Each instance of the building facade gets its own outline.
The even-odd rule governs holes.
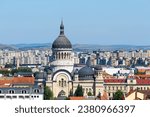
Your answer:
[[[70,92],[74,93],[78,85],[82,85],[84,91],[84,95],[88,95],[86,94],[91,91],[92,95],[97,96],[101,93],[103,92],[103,80],[101,74],[101,69],[99,70],[98,68],[95,72],[90,66],[84,66],[83,68],[79,69],[75,68],[74,63],[74,53],[72,50],[72,45],[70,41],[67,38],[64,33],[64,27],[63,22],[61,22],[60,29],[60,33],[57,39],[53,42],[52,47],[52,54],[50,63],[51,73],[48,77],[46,84],[53,92],[54,93],[54,97],[64,96],[68,97],[70,94]]]

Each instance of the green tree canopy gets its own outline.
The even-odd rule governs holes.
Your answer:
[[[48,86],[45,86],[44,89],[44,100],[52,100],[53,98],[53,93]]]
[[[0,74],[3,74],[5,76],[9,76],[10,72],[11,71],[5,70],[0,70]]]
[[[119,91],[116,91],[113,97],[113,100],[124,100],[124,95],[122,91],[121,90],[117,90]]]
[[[74,96],[83,96],[83,90],[82,86],[81,86],[78,84],[77,88],[74,94]]]
[[[14,74],[16,73],[21,72],[32,72],[32,69],[27,67],[20,67],[17,69],[13,69],[11,70],[11,74],[15,75]]]
[[[92,96],[92,93],[89,91],[87,95],[90,96]]]

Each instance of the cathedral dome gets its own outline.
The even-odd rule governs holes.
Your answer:
[[[64,36],[66,35],[59,35],[59,37],[53,42],[52,47],[53,48],[72,48],[71,42]]]
[[[70,42],[64,34],[64,27],[63,22],[61,22],[60,29],[60,34],[57,39],[53,42],[52,47],[53,48],[72,48],[71,42]]]
[[[79,75],[79,77],[89,76],[93,76],[94,74],[94,72],[92,68],[87,66],[86,66],[82,68],[81,68],[78,73]]]

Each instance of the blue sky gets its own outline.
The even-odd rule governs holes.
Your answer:
[[[109,45],[113,44],[146,45],[150,45],[150,0],[0,0],[0,43],[7,44],[30,43],[50,43],[55,40],[59,33],[59,27],[61,19],[63,18],[65,27],[65,33],[72,43],[75,44],[79,43],[86,44],[92,44]]]

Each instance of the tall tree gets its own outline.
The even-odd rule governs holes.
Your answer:
[[[52,100],[53,98],[53,93],[48,86],[45,86],[44,89],[44,100]]]
[[[117,90],[119,91],[116,91],[113,97],[113,100],[124,100],[124,95],[122,91],[121,90]]]
[[[77,88],[74,94],[76,96],[83,96],[83,90],[82,86],[81,86],[78,84]]]

